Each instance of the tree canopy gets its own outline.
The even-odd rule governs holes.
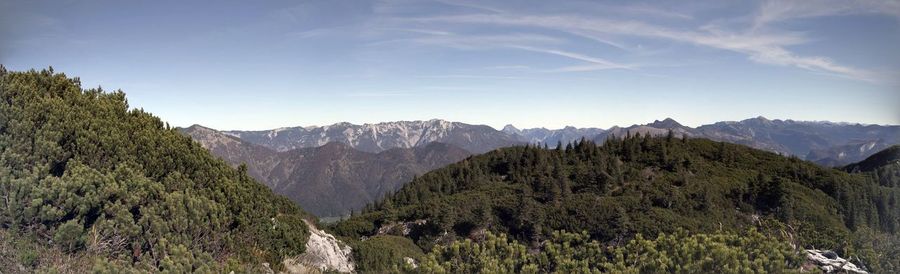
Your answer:
[[[107,92],[99,88],[83,90],[78,79],[65,76],[50,69],[40,71],[10,72],[0,67],[0,211],[0,228],[72,254],[79,254],[99,259],[102,267],[123,267],[153,271],[222,271],[230,265],[258,265],[263,262],[279,263],[283,257],[303,252],[308,233],[301,219],[310,217],[285,198],[273,194],[269,189],[250,178],[245,169],[235,170],[157,118],[140,109],[130,109],[122,91]]]
[[[340,234],[356,237],[377,234],[379,228],[398,223],[427,220],[423,225],[413,225],[406,235],[424,250],[430,250],[436,245],[447,245],[457,240],[476,238],[485,231],[503,235],[532,248],[538,248],[557,231],[585,232],[591,239],[608,246],[621,246],[639,235],[670,235],[681,230],[697,233],[738,233],[754,226],[762,233],[784,240],[799,248],[828,248],[844,253],[862,254],[861,249],[885,248],[853,243],[858,230],[871,231],[875,237],[893,237],[898,229],[900,188],[887,184],[878,184],[878,178],[865,174],[849,174],[836,169],[824,168],[808,162],[742,146],[699,139],[679,139],[628,134],[625,138],[611,138],[601,146],[585,140],[549,150],[537,145],[499,149],[420,176],[383,201],[369,207],[367,211],[335,225],[333,229]],[[888,262],[896,266],[897,258],[867,257],[873,265]]]

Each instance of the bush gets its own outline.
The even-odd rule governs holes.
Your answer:
[[[387,235],[380,235],[368,239],[357,244],[354,249],[354,259],[357,265],[357,270],[364,273],[381,273],[395,271],[405,268],[406,264],[404,258],[411,258],[417,261],[421,260],[423,253],[410,239],[404,237]]]
[[[454,242],[448,245],[436,246],[423,260],[417,272],[426,273],[712,273],[784,273],[798,269],[803,257],[787,243],[764,235],[753,230],[740,235],[725,233],[688,235],[684,230],[671,234],[660,234],[654,239],[646,239],[639,235],[621,247],[604,247],[596,241],[590,239],[587,233],[576,234],[556,231],[550,239],[543,242],[541,252],[528,252],[526,246],[505,236],[488,233],[482,242],[467,240]]]
[[[77,220],[71,220],[64,223],[58,227],[53,237],[53,241],[62,249],[70,252],[82,248],[85,241],[83,225]]]
[[[9,73],[0,65],[0,196],[6,197],[4,210],[0,211],[0,227],[27,233],[41,243],[51,241],[74,258],[87,254],[105,257],[117,266],[156,268],[149,271],[162,271],[158,267],[196,271],[234,257],[242,264],[257,265],[265,262],[278,266],[284,257],[303,253],[308,233],[300,219],[311,217],[286,198],[276,195],[267,187],[255,181],[245,171],[236,170],[156,117],[140,109],[131,109],[122,91],[108,92],[98,89],[83,90],[78,79],[48,70]],[[285,225],[272,229],[272,218]],[[175,253],[183,258],[168,258]],[[91,252],[83,252],[87,244]]]
[[[21,264],[26,267],[30,268],[36,266],[38,262],[38,255],[36,251],[32,250],[23,250],[19,255],[19,259]]]

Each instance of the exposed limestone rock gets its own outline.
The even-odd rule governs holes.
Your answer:
[[[416,260],[412,258],[408,257],[404,257],[403,259],[405,263],[413,269],[414,269],[418,268],[418,264]]]
[[[807,261],[813,263],[820,269],[826,273],[868,273],[865,269],[854,264],[838,256],[835,252],[828,250],[806,250],[807,256]]]
[[[393,223],[380,227],[376,235],[386,235],[384,234],[399,235],[406,236],[410,234],[415,227],[420,226],[427,224],[427,220],[422,219],[414,221],[398,223]]]
[[[317,229],[312,223],[306,222],[310,232],[310,236],[306,246],[306,251],[296,258],[291,258],[284,260],[285,269],[290,273],[319,273],[327,271],[333,271],[345,273],[354,272],[355,266],[351,259],[352,251],[350,247],[345,245],[335,238],[334,236]]]

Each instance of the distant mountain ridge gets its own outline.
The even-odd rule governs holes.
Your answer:
[[[516,145],[522,143],[518,139],[485,125],[476,125],[433,119],[426,121],[402,121],[357,125],[344,122],[326,126],[294,127],[260,131],[223,131],[223,133],[237,137],[243,140],[279,151],[284,151],[300,148],[319,147],[331,142],[338,142],[346,144],[361,151],[370,152],[380,152],[393,148],[407,148],[422,147],[434,142],[438,142],[453,145],[474,153],[483,153],[501,147]]]
[[[900,145],[894,145],[870,156],[864,160],[860,162],[848,165],[842,169],[848,172],[868,172],[887,166],[894,166],[895,168],[900,167]]]
[[[477,154],[503,147],[529,143],[542,143],[551,147],[584,139],[600,143],[613,136],[619,138],[638,134],[658,136],[666,135],[670,131],[677,137],[703,138],[744,145],[812,161],[821,165],[837,167],[860,161],[880,150],[900,143],[900,126],[867,125],[825,122],[808,122],[788,120],[770,120],[762,117],[738,121],[719,122],[694,128],[685,126],[670,118],[642,125],[604,129],[567,127],[560,129],[533,128],[519,129],[509,125],[498,131],[488,126],[436,120],[422,121],[405,121],[358,125],[343,123],[319,127],[294,127],[263,131],[221,131],[197,125],[181,130],[213,153],[235,166],[245,163],[249,174],[279,193],[287,196],[317,216],[340,216],[356,210],[401,187],[413,177],[465,158],[473,153]]]
[[[279,151],[246,141],[231,135],[198,125],[189,127],[180,129],[182,133],[191,137],[212,153],[222,158],[234,166],[245,164],[249,175],[264,183],[277,193],[286,196],[310,212],[321,217],[328,217],[346,215],[371,203],[388,193],[392,193],[415,176],[463,159],[472,153],[456,146],[437,142],[411,148],[392,148],[376,153],[361,151],[341,142],[333,141],[318,147],[302,148]]]
[[[406,148],[421,147],[435,141],[456,146],[473,153],[483,153],[497,148],[527,143],[541,143],[553,147],[558,143],[571,143],[582,138],[600,142],[611,136],[623,137],[628,134],[665,135],[671,130],[677,137],[686,136],[740,144],[785,155],[791,155],[826,166],[841,166],[860,161],[880,150],[895,144],[900,144],[900,125],[869,125],[820,121],[771,120],[763,117],[757,117],[740,121],[723,121],[694,128],[685,126],[670,118],[655,121],[651,123],[626,127],[615,126],[610,129],[566,127],[559,129],[534,128],[520,129],[510,124],[500,130],[484,125],[474,125],[435,119],[426,121],[404,121],[357,125],[346,123],[317,127],[294,127],[260,131],[223,131],[223,133],[237,137],[245,141],[280,151],[298,148],[318,147],[330,142],[341,142],[361,151],[378,152],[393,148]]]
[[[599,142],[611,136],[621,136],[637,134],[659,136],[667,134],[670,130],[678,137],[685,136],[693,138],[702,138],[744,145],[804,159],[825,166],[836,167],[859,161],[883,149],[895,144],[900,144],[900,126],[892,125],[885,126],[827,122],[820,122],[785,120],[772,120],[762,117],[758,117],[739,121],[728,121],[705,125],[694,128],[682,125],[669,118],[644,125],[634,125],[626,128],[614,127],[592,139]]]
[[[569,143],[583,138],[590,138],[593,136],[597,136],[606,132],[606,130],[598,128],[578,128],[570,126],[554,130],[544,128],[518,129],[512,125],[506,125],[501,131],[516,137],[517,140],[528,143],[545,143],[554,147],[559,143]]]

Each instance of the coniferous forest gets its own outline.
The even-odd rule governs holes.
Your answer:
[[[897,183],[896,146],[843,169],[827,168],[794,158],[737,145],[682,137],[670,132],[667,136],[634,135],[614,136],[599,144],[586,140],[549,147],[545,144],[501,148],[419,176],[396,192],[326,229],[350,245],[358,273],[699,273],[742,273],[819,271],[804,265],[805,249],[830,249],[878,274],[900,272],[900,187]],[[151,114],[129,107],[124,92],[82,88],[79,80],[51,70],[16,72],[0,69],[0,268],[18,272],[149,272],[258,273],[268,269],[285,270],[282,261],[304,253],[310,234],[304,220],[314,223],[316,218],[248,176],[246,166],[235,169]]]
[[[698,139],[676,138],[671,132],[667,137],[633,136],[614,137],[599,145],[586,141],[558,145],[556,149],[533,145],[501,149],[468,159],[417,178],[389,198],[334,226],[336,232],[351,239],[389,234],[405,236],[423,250],[433,252],[425,257],[434,269],[459,272],[486,267],[487,262],[476,259],[484,252],[497,261],[488,265],[516,272],[571,272],[573,265],[584,271],[678,272],[676,266],[692,265],[687,272],[744,272],[743,265],[775,272],[799,268],[792,256],[801,254],[795,249],[829,249],[858,258],[877,272],[897,272],[900,259],[900,242],[897,235],[900,217],[900,188],[896,188],[896,164],[886,166],[878,172],[851,174],[835,169],[823,168],[807,162],[741,146]],[[713,248],[739,249],[743,257],[729,268],[719,268],[725,261],[704,265],[702,252]],[[665,260],[678,258],[686,251],[696,260],[682,264],[651,262],[644,249],[659,250]],[[778,254],[778,264],[771,264],[748,251],[757,249],[756,245],[766,246],[765,250],[796,250]],[[558,244],[577,251],[563,252],[563,259],[542,257],[559,251]],[[459,240],[485,237],[491,241],[485,246]],[[535,257],[523,250],[540,251],[541,256]],[[391,268],[390,264],[370,266],[375,269]],[[404,229],[383,229],[393,225]]]
[[[123,92],[94,89],[83,90],[78,80],[52,70],[13,72],[0,68],[0,204],[0,235],[5,240],[0,263],[6,270],[22,263],[38,272],[60,271],[73,273],[90,271],[119,272],[128,269],[156,272],[222,272],[245,269],[249,271],[264,262],[276,265],[282,258],[303,252],[308,234],[301,219],[310,217],[287,199],[276,195],[249,177],[245,169],[234,169],[155,117],[139,109],[130,109]]]

